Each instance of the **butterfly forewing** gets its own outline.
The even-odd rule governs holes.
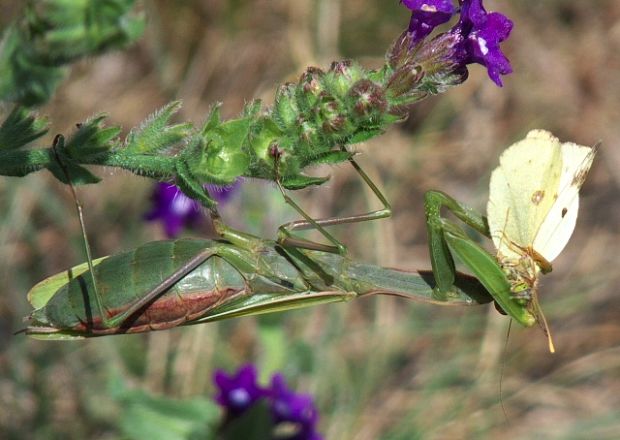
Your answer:
[[[500,164],[493,172],[491,178],[489,200],[487,211],[489,227],[494,243],[499,253],[505,256],[518,258],[520,251],[515,245],[525,248],[532,245],[541,225],[555,202],[553,195],[558,192],[562,170],[562,155],[559,141],[548,132],[541,130],[534,130],[529,133],[525,139],[510,146],[500,157]]]

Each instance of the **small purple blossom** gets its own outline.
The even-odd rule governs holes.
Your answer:
[[[187,197],[178,187],[172,184],[159,182],[155,187],[152,198],[153,202],[153,209],[143,217],[148,221],[161,221],[164,227],[164,231],[169,238],[177,237],[185,227],[196,224],[202,217],[200,203]]]
[[[499,86],[503,85],[500,76],[511,73],[512,69],[509,61],[501,51],[500,44],[508,38],[513,27],[513,22],[501,13],[494,12],[488,13],[483,6],[482,0],[461,0],[460,22],[449,32],[459,34],[464,38],[464,44],[460,54],[463,64],[477,63],[486,67],[490,78]]]
[[[214,381],[218,389],[218,393],[215,399],[221,406],[225,407],[230,414],[234,416],[242,413],[255,403],[258,400],[266,396],[267,392],[257,384],[257,370],[252,364],[247,364],[239,369],[235,374],[229,375],[221,370],[217,370],[214,376]]]
[[[270,386],[266,388],[260,386],[257,382],[257,371],[253,365],[247,364],[231,375],[219,370],[214,374],[214,379],[218,392],[215,399],[220,405],[226,409],[229,422],[236,417],[240,415],[261,399],[265,399],[272,413],[274,430],[279,425],[290,425],[294,427],[293,432],[284,436],[280,433],[277,438],[281,440],[323,440],[322,436],[316,431],[316,425],[318,421],[318,412],[310,395],[306,394],[296,393],[287,387],[284,377],[278,373],[272,376]]]
[[[404,5],[410,9],[412,13],[407,35],[400,37],[409,44],[409,51],[418,50],[416,57],[439,63],[430,70],[441,71],[466,72],[466,66],[475,63],[485,66],[489,76],[498,86],[502,86],[501,76],[513,72],[510,63],[501,50],[500,44],[508,38],[514,23],[501,13],[495,12],[488,13],[483,5],[483,0],[459,0],[460,16],[458,23],[446,33],[439,35],[420,47],[419,43],[432,32],[435,27],[449,20],[455,11],[451,0],[400,0]],[[397,51],[394,56],[403,57],[402,49]]]
[[[411,18],[408,30],[413,36],[413,42],[414,44],[420,41],[430,34],[436,27],[450,20],[454,12],[454,7],[451,0],[400,0],[408,9],[412,10]]]
[[[276,422],[287,422],[295,424],[299,429],[292,437],[288,437],[287,440],[321,440],[322,436],[315,431],[315,426],[318,420],[318,412],[310,395],[306,394],[296,394],[287,387],[284,377],[280,374],[274,374],[271,381],[270,397],[272,400],[272,409]]]
[[[192,227],[199,223],[204,217],[203,211],[200,203],[186,196],[175,184],[161,182],[156,184],[152,197],[153,205],[151,211],[145,214],[144,218],[148,221],[159,221],[163,224],[165,233],[168,238],[173,238],[179,235],[185,227]],[[242,181],[238,180],[228,186],[204,185],[211,197],[220,203],[226,203],[235,194]]]

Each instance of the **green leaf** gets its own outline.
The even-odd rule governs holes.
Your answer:
[[[267,404],[263,401],[259,401],[252,406],[241,415],[228,423],[224,427],[218,434],[218,438],[225,440],[264,440],[274,438],[272,434],[274,424],[270,410]]]
[[[47,131],[48,120],[44,118],[38,118],[23,107],[15,107],[9,115],[5,119],[0,127],[0,150],[6,150],[17,149],[43,136]]]
[[[248,139],[251,121],[250,117],[231,120],[217,125],[214,120],[220,117],[216,114],[211,116],[202,131],[204,143],[203,151],[195,150],[192,157],[185,157],[192,174],[206,183],[230,184],[238,177],[244,174],[250,164],[249,154],[243,148]]]
[[[222,103],[218,102],[213,105],[203,127],[200,134],[204,137],[207,133],[213,130],[220,125],[221,121],[221,107]]]
[[[92,160],[93,156],[98,156],[106,153],[118,146],[118,136],[120,132],[120,127],[104,127],[104,122],[106,115],[100,114],[78,125],[78,129],[69,137],[64,146],[62,153],[79,162]]]
[[[272,117],[274,120],[282,130],[286,130],[298,123],[300,112],[297,103],[297,86],[291,82],[280,86],[276,94]]]
[[[292,190],[301,189],[313,185],[320,185],[324,183],[329,180],[330,176],[324,177],[316,177],[301,175],[297,175],[295,176],[288,176],[282,179],[282,184],[284,188]]]
[[[243,112],[243,117],[250,119],[255,119],[259,116],[261,109],[262,105],[262,101],[259,99],[255,99],[245,104]]]
[[[133,13],[134,0],[84,0],[78,1],[56,0],[47,0],[34,2],[25,2],[24,15],[6,31],[0,44],[0,100],[14,101],[27,106],[41,105],[49,100],[64,77],[66,72],[65,65],[85,56],[90,56],[114,49],[125,47],[137,39],[144,29],[144,20],[142,15]]]
[[[383,134],[384,130],[382,129],[362,129],[354,134],[351,138],[348,139],[348,144],[354,144],[364,142],[379,135]]]
[[[125,152],[130,153],[145,154],[158,152],[167,149],[176,145],[184,140],[192,134],[193,128],[192,123],[186,123],[174,125],[168,125],[170,118],[180,110],[181,106],[181,101],[175,101],[168,104],[148,117],[138,128],[132,130],[127,137],[125,141]]]
[[[194,438],[215,438],[209,434],[220,414],[218,406],[212,400],[200,397],[184,400],[173,399],[165,397],[153,396],[141,390],[133,390],[129,391],[122,391],[120,399],[123,407],[119,423],[119,427],[123,435],[131,439],[170,440],[184,440]]]
[[[323,164],[334,165],[341,163],[347,160],[353,156],[353,153],[346,151],[331,151],[324,153],[317,156],[307,162],[317,165]],[[305,165],[304,163],[301,164]]]
[[[75,185],[95,184],[101,181],[101,179],[93,174],[87,169],[68,160],[64,160],[63,163],[65,169],[64,170],[56,163],[52,163],[48,165],[49,171],[60,181],[65,184],[69,184],[69,181],[66,174],[68,173],[71,183]]]

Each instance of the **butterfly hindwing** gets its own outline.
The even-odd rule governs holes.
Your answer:
[[[562,173],[559,186],[558,193],[554,195],[555,201],[538,230],[532,244],[533,248],[550,262],[556,258],[566,245],[575,227],[579,204],[579,191],[590,168],[595,154],[595,149],[571,143],[563,143],[562,148]]]

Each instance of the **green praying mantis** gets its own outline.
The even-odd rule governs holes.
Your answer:
[[[35,309],[28,318],[29,325],[23,332],[40,339],[67,339],[162,330],[178,326],[197,324],[235,317],[280,311],[374,295],[390,295],[428,303],[447,305],[474,305],[491,301],[491,297],[474,277],[458,274],[455,280],[455,286],[448,295],[438,295],[431,272],[408,272],[355,262],[338,254],[294,248],[284,248],[274,242],[256,238],[251,249],[223,241],[184,239],[148,243],[134,250],[92,261],[92,273],[87,264],[80,265],[42,281],[29,292],[28,299]]]
[[[548,244],[557,254],[566,243],[576,220],[578,191],[592,162],[594,150],[572,144],[562,144],[546,132],[539,131],[509,148],[502,156],[502,164],[493,172],[490,206],[497,204],[503,192],[497,181],[505,178],[515,155],[528,162],[545,150],[551,152],[548,161],[540,160],[545,171],[539,181],[528,180],[510,191],[530,198],[530,213],[543,220],[535,224],[533,243],[521,243],[511,230],[515,223],[507,210],[500,237],[495,240],[497,219],[493,215],[495,208],[490,208],[491,220],[439,191],[427,191],[425,199],[432,273],[400,271],[354,262],[346,255],[260,239],[246,234],[230,234],[227,241],[185,240],[149,243],[135,250],[78,266],[43,281],[31,290],[28,297],[34,308],[26,333],[43,338],[71,338],[157,330],[239,316],[277,311],[349,299],[370,294],[394,295],[436,304],[467,305],[495,301],[501,310],[526,328],[540,322],[548,330],[537,300],[538,273],[551,271],[550,261],[556,256],[533,248],[548,217],[556,226],[550,233],[565,242],[560,245]],[[480,233],[499,243],[497,255],[493,256],[471,239],[456,225],[441,216],[441,207],[449,209],[456,217]],[[452,253],[473,272],[475,278],[456,272]],[[550,205],[539,214],[541,192],[550,191]],[[515,251],[517,259],[511,259],[507,248]],[[329,224],[337,224],[339,219],[330,219]],[[550,335],[549,347],[553,351]]]

